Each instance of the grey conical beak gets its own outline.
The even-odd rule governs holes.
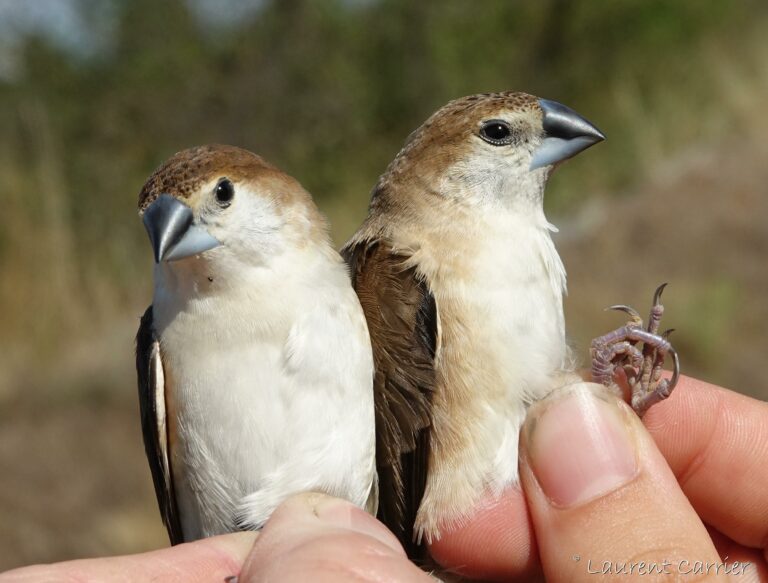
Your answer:
[[[189,207],[171,195],[163,194],[144,210],[143,222],[149,236],[153,250],[155,262],[177,260],[204,252],[220,245],[219,241],[209,234],[207,230],[195,223],[192,211]]]
[[[542,143],[533,155],[530,167],[531,170],[560,162],[572,157],[591,146],[605,139],[604,134],[591,123],[571,109],[557,102],[541,99],[539,103],[543,113],[543,128],[545,132],[545,137]]]

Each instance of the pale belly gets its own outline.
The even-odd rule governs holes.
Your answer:
[[[546,270],[529,262],[523,268],[500,265],[465,280],[462,285],[449,284],[434,290],[442,327],[442,344],[438,361],[439,380],[434,402],[437,417],[432,430],[433,446],[426,490],[416,521],[417,533],[428,538],[437,536],[441,528],[468,515],[482,492],[498,493],[518,480],[518,436],[528,405],[569,380],[568,354],[565,336],[561,289],[553,286]]]
[[[169,423],[172,436],[171,457],[175,489],[186,540],[228,532],[238,528],[258,527],[285,497],[299,491],[322,490],[345,497],[362,506],[372,479],[362,469],[357,478],[350,476],[349,467],[364,462],[367,452],[355,426],[345,422],[344,415],[357,413],[345,406],[343,395],[308,387],[299,395],[294,380],[283,365],[284,354],[272,344],[252,343],[243,348],[228,347],[205,356],[188,351],[181,363],[167,363],[170,373],[167,384]]]

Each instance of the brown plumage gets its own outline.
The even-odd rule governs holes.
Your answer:
[[[153,309],[151,305],[142,317],[136,340],[136,361],[141,423],[143,439],[162,520],[167,529],[170,541],[173,545],[184,542],[174,490],[167,437],[166,432],[161,430],[158,422],[165,424],[165,413],[157,411],[158,399],[162,399],[163,408],[165,397],[161,379],[155,378],[159,367],[153,366],[152,359],[159,356],[159,344],[153,328]]]
[[[256,173],[265,172],[279,174],[279,170],[254,153],[234,146],[211,144],[188,149],[178,152],[156,169],[146,181],[139,194],[139,211],[143,210],[161,194],[166,193],[181,198],[188,198],[197,191],[202,183],[214,177],[213,173],[236,179],[250,178]]]
[[[530,114],[534,120],[541,121],[541,112],[535,96],[519,92],[502,92],[474,95],[452,101],[434,113],[416,130],[409,135],[403,147],[379,179],[371,200],[371,210],[384,208],[391,204],[404,205],[410,201],[392,197],[393,189],[402,186],[412,189],[414,179],[430,191],[437,186],[433,181],[444,168],[456,162],[461,157],[467,141],[477,132],[477,121],[490,118],[499,110],[506,109]]]
[[[325,228],[326,220],[318,211],[310,195],[294,178],[283,172],[259,156],[247,150],[229,145],[212,144],[185,149],[177,153],[157,168],[147,180],[139,193],[138,210],[141,212],[163,193],[187,200],[193,197],[204,183],[226,177],[232,181],[257,181],[269,196],[274,198],[280,206],[290,207],[296,204],[312,209],[312,219]]]
[[[343,250],[370,327],[376,371],[374,385],[377,414],[377,467],[380,483],[380,518],[395,532],[411,557],[418,558],[421,539],[432,540],[466,520],[484,493],[497,494],[517,480],[517,438],[527,404],[571,377],[562,308],[565,274],[550,237],[551,226],[545,219],[542,206],[544,186],[555,165],[603,138],[601,133],[588,122],[566,107],[521,92],[505,92],[470,96],[448,103],[413,132],[373,189],[368,217]]]
[[[379,517],[392,529],[412,557],[417,552],[410,533],[426,481],[428,445],[429,403],[435,382],[434,357],[436,349],[438,323],[434,299],[424,283],[406,263],[407,256],[395,254],[385,242],[362,243],[344,250],[344,257],[353,268],[352,280],[365,314],[374,345],[375,397],[377,432],[377,460],[384,460],[379,466]]]

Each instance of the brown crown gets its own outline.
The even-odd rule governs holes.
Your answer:
[[[141,212],[160,195],[164,193],[181,198],[189,198],[202,184],[219,176],[225,176],[233,180],[251,178],[263,173],[281,173],[276,168],[252,152],[233,146],[213,144],[191,148],[177,153],[155,170],[143,186],[139,195],[138,207]]]
[[[403,147],[380,178],[375,191],[383,189],[401,176],[410,177],[415,164],[419,164],[419,174],[429,173],[430,167],[441,168],[448,164],[460,154],[463,145],[469,136],[475,132],[482,120],[498,115],[502,111],[535,112],[541,116],[541,109],[537,97],[522,92],[501,92],[471,95],[450,102],[438,110],[408,137]],[[436,145],[442,146],[438,151],[434,149]]]

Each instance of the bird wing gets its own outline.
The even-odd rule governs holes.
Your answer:
[[[379,479],[379,517],[398,537],[410,556],[414,556],[418,550],[413,541],[413,523],[425,489],[429,450],[429,428],[431,424],[431,398],[435,385],[435,353],[438,342],[438,317],[436,305],[427,283],[414,268],[407,265],[408,255],[395,252],[385,240],[377,239],[350,244],[342,252],[351,269],[352,280],[367,319],[374,355],[374,394],[376,414],[377,452],[377,468]]]
[[[153,329],[153,310],[151,305],[142,317],[136,340],[136,362],[141,422],[144,443],[162,519],[168,531],[170,541],[173,545],[184,542],[172,480],[169,457],[166,417],[165,384],[159,342]]]

